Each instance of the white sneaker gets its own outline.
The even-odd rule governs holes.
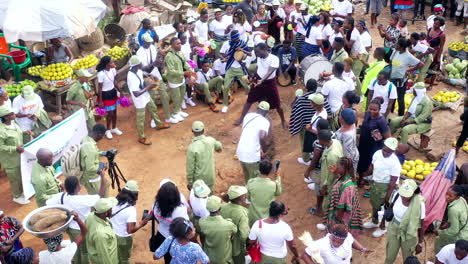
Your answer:
[[[177,122],[181,122],[185,119],[183,117],[178,114],[176,114],[171,117],[175,119],[179,121]]]
[[[384,235],[387,231],[386,229],[383,230],[379,228],[373,232],[372,235],[373,237],[378,238]]]
[[[185,100],[183,100],[181,104],[181,108],[185,110],[186,108],[187,110],[187,106]]]
[[[315,191],[316,187],[316,184],[314,183],[310,183],[307,185],[308,189],[309,189],[313,191]]]
[[[111,130],[107,130],[105,133],[105,134],[108,139],[112,139],[113,138]]]
[[[367,222],[363,224],[363,227],[367,229],[374,228],[380,227],[379,226],[379,224],[375,224],[372,222]]]
[[[156,126],[156,124],[154,120],[151,120],[150,125],[151,128],[155,128]]]
[[[186,103],[193,107],[197,105],[196,104],[192,99],[193,98],[188,98],[187,100],[186,98]]]
[[[124,133],[117,128],[115,128],[111,130],[111,133],[115,134],[120,136],[121,135]]]
[[[313,183],[314,183],[312,179],[309,177],[305,178],[304,177],[304,182],[308,184]]]
[[[25,205],[30,203],[30,201],[24,198],[26,197],[22,196],[21,197],[15,198],[14,197],[13,201],[21,205]]]
[[[228,111],[228,107],[227,106],[223,106],[221,110],[222,113],[226,113]]]
[[[300,158],[297,158],[297,161],[301,164],[308,166],[310,166],[311,161],[305,162],[302,157],[298,157]]]
[[[322,231],[326,230],[326,226],[324,224],[320,223],[316,225],[317,229],[321,230]]]
[[[170,118],[165,120],[166,123],[170,123],[175,124],[179,122],[179,120],[174,118],[175,117],[170,117]]]
[[[251,255],[246,254],[248,255],[245,255],[245,264],[250,264],[252,260],[250,256]]]
[[[188,117],[190,115],[187,113],[182,111],[181,110],[178,114],[184,118]]]

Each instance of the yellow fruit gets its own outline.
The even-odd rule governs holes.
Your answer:
[[[419,180],[424,180],[424,176],[419,174],[414,177]]]
[[[462,148],[463,150],[468,152],[468,144],[467,146],[463,146]]]
[[[403,169],[400,171],[401,176],[402,175],[405,175],[409,172],[407,170]]]
[[[426,176],[430,174],[432,172],[429,170],[424,170],[422,173],[423,176]]]
[[[414,167],[416,165],[415,161],[411,160],[409,162],[408,160],[408,165],[411,165],[409,166]]]
[[[423,168],[419,167],[416,167],[415,171],[418,175],[419,174],[423,172]]]
[[[404,170],[409,171],[411,168],[412,167],[406,164],[403,164],[402,167]]]
[[[465,141],[463,145],[464,146],[468,146],[468,141]]]
[[[456,147],[456,143],[458,142],[454,141],[452,143],[453,148],[454,147]]]
[[[415,178],[416,172],[414,170],[410,170],[406,175],[411,178]]]

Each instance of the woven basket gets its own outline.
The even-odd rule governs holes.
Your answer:
[[[124,41],[125,41],[126,37],[126,33],[124,29],[118,25],[116,24],[110,23],[112,24],[109,24],[104,27],[104,31],[105,43],[112,47],[118,45],[116,46],[121,46]]]
[[[125,66],[129,60],[129,56],[130,57],[128,54],[127,56],[121,59],[117,60],[114,61],[115,65],[116,65],[117,69],[119,69]]]
[[[97,30],[90,35],[77,39],[78,44],[80,48],[81,49],[85,51],[92,51],[96,50],[100,48],[104,45],[104,37],[102,32],[101,29],[97,28]]]

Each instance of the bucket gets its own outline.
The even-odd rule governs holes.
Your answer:
[[[12,56],[14,63],[19,64],[23,63],[25,61],[26,57],[26,52],[22,50],[19,50],[15,51],[11,51],[6,54]],[[7,60],[9,61],[7,62],[12,63],[10,59]]]
[[[8,44],[5,39],[4,34],[0,33],[0,54],[7,54],[8,52]]]

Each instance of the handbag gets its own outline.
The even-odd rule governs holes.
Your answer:
[[[258,242],[258,237],[257,240],[254,245],[252,245],[248,251],[249,256],[251,257],[252,261],[257,263],[261,261],[261,258],[260,245]],[[261,230],[262,226],[262,221],[260,218],[259,223],[259,227]]]
[[[397,193],[394,198],[391,205],[384,209],[383,219],[388,222],[389,222],[393,219],[394,215],[393,210],[394,203],[395,203],[399,196],[399,194]]]

